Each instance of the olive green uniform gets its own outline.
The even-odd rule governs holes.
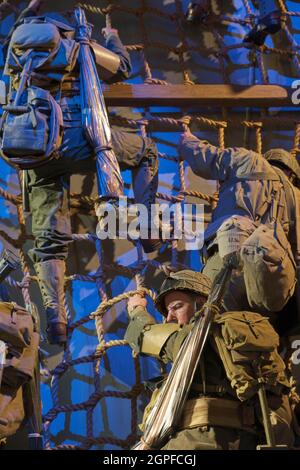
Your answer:
[[[203,357],[198,368],[177,430],[162,449],[169,450],[184,450],[217,449],[221,450],[238,449],[255,449],[258,444],[264,442],[264,432],[259,417],[259,405],[256,397],[243,403],[239,401],[227,378],[222,362],[211,341],[207,342]],[[143,307],[136,307],[130,314],[131,318],[125,336],[131,347],[136,352],[158,358],[166,363],[173,362],[179,350],[181,345],[191,329],[191,325],[180,327],[176,324],[156,324],[152,316],[151,317]],[[290,428],[291,416],[286,396],[277,396],[269,394],[269,405],[273,408],[272,416],[273,422],[278,422],[275,431],[277,444],[286,444],[290,447],[293,443],[294,437]],[[153,393],[152,399],[145,411],[143,423],[144,422],[157,397],[157,392]],[[199,409],[205,407],[205,411]],[[204,417],[205,412],[208,416]]]

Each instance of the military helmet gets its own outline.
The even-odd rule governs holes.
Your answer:
[[[298,179],[300,182],[300,168],[298,163],[296,159],[287,151],[283,149],[279,148],[275,148],[268,151],[264,154],[264,156],[271,164],[276,162],[286,167],[291,170]]]
[[[182,270],[177,272],[171,273],[164,281],[157,297],[155,303],[156,308],[166,317],[166,311],[164,303],[164,299],[167,294],[172,291],[176,290],[187,291],[191,293],[200,295],[208,297],[211,287],[211,282],[209,278],[203,274],[192,270]]]

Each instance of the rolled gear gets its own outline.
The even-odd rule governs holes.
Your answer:
[[[50,344],[57,344],[64,345],[67,340],[67,314],[64,305],[65,297],[64,288],[65,263],[63,260],[53,259],[34,264],[38,278],[38,282],[42,296],[44,307],[46,311],[47,321],[47,336]]]
[[[159,294],[156,299],[155,304],[156,308],[166,317],[166,310],[164,304],[164,299],[167,293],[176,290],[188,291],[192,293],[208,297],[211,287],[211,282],[208,277],[201,273],[190,270],[183,270],[176,272],[172,273],[166,278],[161,287]]]
[[[245,217],[241,216],[232,216],[226,220],[220,227],[217,232],[217,240],[219,252],[220,257],[223,259],[230,255],[234,253],[239,253],[240,249],[242,245],[253,232],[256,227],[255,223],[251,220]]]

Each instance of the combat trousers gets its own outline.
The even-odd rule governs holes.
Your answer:
[[[35,238],[34,247],[30,251],[30,255],[34,263],[55,259],[66,260],[68,252],[68,246],[72,241],[69,208],[69,200],[70,178],[71,174],[80,174],[90,172],[96,172],[96,165],[93,151],[86,139],[80,121],[75,121],[71,113],[64,111],[64,117],[65,129],[63,142],[60,150],[61,158],[54,159],[40,167],[27,171],[30,209],[32,214],[32,232]],[[154,203],[158,182],[158,157],[155,143],[151,139],[142,137],[134,130],[121,130],[112,128],[112,145],[121,169],[131,169],[132,173],[135,202],[144,204],[149,208]],[[78,113],[74,118],[78,118]]]

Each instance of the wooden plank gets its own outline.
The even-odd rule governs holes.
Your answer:
[[[166,85],[128,84],[116,84],[114,85],[104,85],[104,94],[106,102],[108,106],[148,106],[152,105],[171,106],[177,106],[181,107],[194,105],[211,106],[242,107],[246,106],[259,107],[293,106],[287,89],[283,87],[275,85],[257,85],[249,87],[234,85]]]

